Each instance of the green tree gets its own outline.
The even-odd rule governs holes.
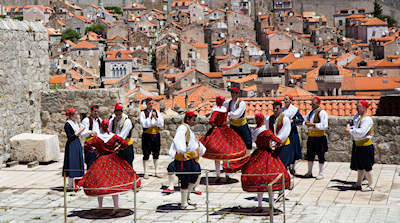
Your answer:
[[[16,20],[23,21],[23,16],[14,16],[16,17],[11,17]]]
[[[123,13],[120,7],[114,6],[107,6],[109,7],[105,7],[105,9],[110,10],[111,10],[113,14],[117,14],[122,15]]]
[[[102,35],[105,34],[106,30],[106,27],[104,25],[100,24],[98,24],[88,27],[86,27],[85,33],[92,32],[94,32],[98,34],[98,35]]]
[[[373,13],[374,17],[377,17],[378,18],[382,15],[383,11],[382,6],[375,0],[374,3],[374,9]]]
[[[69,40],[74,41],[81,38],[81,36],[74,30],[70,28],[66,29],[62,34],[62,40]]]

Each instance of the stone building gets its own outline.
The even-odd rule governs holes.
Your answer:
[[[94,76],[99,77],[100,77],[100,54],[98,46],[93,43],[92,43],[85,41],[81,41],[75,45],[71,48],[71,52],[69,53],[72,60],[84,66],[93,70],[93,72]]]
[[[65,24],[67,25],[65,26],[74,30],[80,35],[86,34],[85,33],[86,28],[92,25],[93,25],[93,20],[86,17],[78,15],[74,15],[73,17],[67,20],[66,20]]]
[[[50,16],[54,13],[54,10],[49,7],[45,7],[40,5],[36,6],[32,6],[31,8],[24,9],[23,12],[23,19],[28,21],[35,22],[41,22],[44,24],[45,24],[50,21],[49,20]]]
[[[105,79],[118,79],[126,75],[127,74],[132,73],[133,67],[133,59],[131,53],[133,52],[129,50],[122,50],[120,51],[107,51],[106,53],[107,57],[104,59],[105,67]]]
[[[342,93],[341,87],[343,80],[343,76],[340,76],[338,67],[334,64],[333,64],[329,62],[320,67],[319,70],[318,75],[315,79],[316,82],[318,86],[318,90],[319,94],[317,95],[330,96],[342,95]]]

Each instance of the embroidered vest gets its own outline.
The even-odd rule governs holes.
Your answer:
[[[185,154],[187,157],[187,159],[186,160],[183,154],[176,153],[175,158],[176,160],[181,161],[186,161],[192,159],[196,156],[196,153],[199,154],[199,148],[197,148],[196,151],[197,152],[186,152]],[[190,139],[190,129],[188,125],[187,124],[183,124],[186,126],[187,130],[185,134],[185,137],[186,147],[188,147]],[[196,160],[197,163],[199,161],[199,157],[197,157]]]
[[[246,111],[244,111],[242,115],[239,119],[234,119],[230,118],[230,124],[234,126],[239,127],[246,124],[247,122],[247,120],[245,116]],[[241,102],[241,101],[239,98],[238,101],[235,106],[235,109],[238,109]],[[234,100],[230,100],[228,106],[230,112],[231,110],[231,105],[233,101]]]
[[[320,137],[324,136],[325,132],[324,130],[314,129],[312,130],[308,130],[308,136],[313,137]],[[313,123],[318,124],[316,123],[320,123],[320,119],[319,115],[322,110],[319,106],[316,110],[314,110],[315,115],[314,116]],[[311,116],[311,112],[308,118],[309,120],[310,122]]]
[[[125,122],[128,118],[127,116],[123,116],[121,120],[119,126],[118,123],[115,119],[115,118],[113,119],[112,126],[112,132],[115,133],[116,133],[117,127],[120,133],[121,132]],[[133,127],[129,132],[129,133],[125,140],[128,142],[128,145],[132,145],[133,144],[132,131]]]
[[[269,123],[269,127],[270,131],[275,132],[273,133],[278,134],[281,129],[282,129],[283,125],[283,120],[285,116],[282,112],[278,117],[277,120],[275,116],[275,115],[270,116]],[[290,143],[290,141],[289,136],[282,145],[289,145]],[[274,125],[276,119],[276,131],[274,131]]]
[[[365,138],[367,139],[363,139],[361,140],[355,141],[356,146],[367,146],[372,145],[372,139],[370,138]],[[370,129],[365,136],[373,136],[374,134],[374,125],[372,125]],[[358,124],[358,128],[360,128],[362,119],[367,116],[365,115],[363,115],[360,119]]]

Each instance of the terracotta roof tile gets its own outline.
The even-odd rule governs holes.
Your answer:
[[[82,41],[80,42],[71,48],[74,49],[97,49],[99,48],[95,45],[86,41]]]
[[[54,76],[50,76],[49,84],[61,84],[65,83],[66,79],[66,75],[52,75]]]
[[[289,70],[294,69],[312,69],[313,67],[314,61],[317,61],[318,63],[318,67],[326,63],[327,62],[325,59],[316,57],[312,58],[307,57],[303,57],[294,61],[294,62],[284,68]]]
[[[208,73],[202,73],[205,75],[211,78],[215,78],[222,77],[223,72],[210,72]]]
[[[259,76],[256,74],[250,74],[252,75],[248,75],[242,78],[231,79],[227,79],[226,82],[241,83],[245,83],[245,82],[253,80]]]
[[[192,43],[190,44],[196,48],[208,48],[208,44],[200,43]]]

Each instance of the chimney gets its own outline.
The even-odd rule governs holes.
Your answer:
[[[318,67],[318,61],[316,60],[313,61],[313,66],[311,67],[316,68]]]

